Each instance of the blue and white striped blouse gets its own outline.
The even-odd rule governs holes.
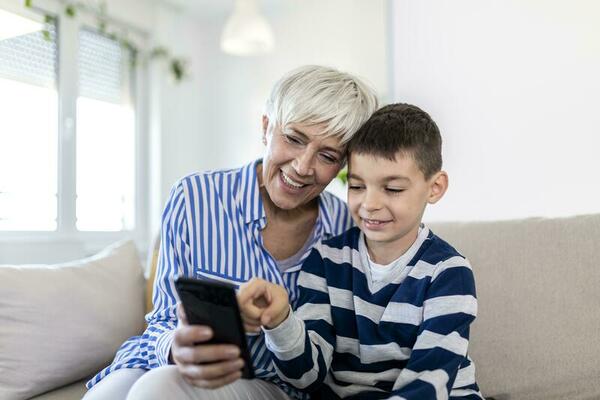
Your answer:
[[[298,283],[300,295],[296,310],[282,324],[266,333],[267,347],[273,352],[275,364],[281,378],[303,391],[310,392],[318,391],[320,399],[329,400],[347,398],[357,399],[432,400],[482,400],[475,378],[475,367],[468,355],[469,329],[477,311],[474,277],[469,262],[448,244],[424,227],[421,235],[424,240],[415,244],[412,258],[387,278],[387,284],[378,287],[370,280],[369,269],[359,251],[361,232],[355,227],[340,236],[316,245],[302,267]]]
[[[148,326],[143,335],[130,338],[119,349],[112,364],[101,371],[86,384],[91,387],[113,371],[122,368],[136,368],[151,369],[168,364],[168,356],[177,322],[174,281],[177,276],[216,279],[239,285],[254,277],[258,277],[285,286],[290,294],[290,302],[294,305],[298,298],[297,281],[301,263],[309,255],[312,245],[341,233],[351,226],[352,222],[345,203],[330,193],[324,192],[319,196],[319,214],[317,218],[311,245],[296,266],[280,272],[276,262],[264,247],[261,232],[267,223],[255,168],[262,160],[257,160],[238,169],[223,170],[192,174],[183,178],[174,185],[162,216],[161,245],[153,297],[154,309],[146,317]],[[290,393],[286,385],[279,380],[271,362],[271,353],[266,351],[263,334],[256,336],[247,336],[256,376],[277,383]]]

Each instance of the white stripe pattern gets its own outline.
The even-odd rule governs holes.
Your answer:
[[[424,320],[426,320],[440,316],[462,312],[475,316],[477,313],[477,301],[475,297],[471,295],[454,295],[452,296],[443,296],[427,299],[424,303]]]
[[[420,325],[423,320],[423,307],[416,306],[408,303],[389,302],[381,318],[381,321],[416,325]]]
[[[453,332],[447,335],[443,335],[426,330],[424,330],[419,336],[419,337],[412,350],[425,350],[437,348],[442,348],[461,356],[465,356],[468,348],[468,340],[460,336],[457,332]]]
[[[366,364],[385,361],[398,360],[409,360],[412,350],[408,347],[402,347],[393,342],[377,345],[371,345],[361,344],[358,339],[340,336],[336,336],[336,342],[335,351],[338,353],[348,353],[353,355],[360,359],[362,363],[366,363]]]

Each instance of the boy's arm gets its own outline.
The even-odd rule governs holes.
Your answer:
[[[423,306],[423,320],[407,366],[400,373],[394,385],[391,399],[406,399],[433,400],[449,398],[460,367],[466,360],[470,325],[476,317],[477,307],[474,278],[468,261],[461,257],[454,257],[436,266]],[[466,376],[461,379],[466,381],[460,386],[466,389],[473,383]]]
[[[298,280],[299,290],[299,300],[296,312],[290,312],[287,318],[278,326],[270,330],[265,330],[266,345],[274,356],[275,367],[280,378],[298,389],[309,392],[316,390],[324,380],[330,367],[335,341],[335,334],[332,322],[328,290],[323,267],[323,260],[318,250],[314,248],[304,263]]]

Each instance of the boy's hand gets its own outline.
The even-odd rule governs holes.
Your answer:
[[[245,328],[249,332],[259,332],[261,325],[271,329],[276,327],[287,318],[289,311],[288,293],[283,287],[258,278],[254,278],[240,286],[237,297]]]

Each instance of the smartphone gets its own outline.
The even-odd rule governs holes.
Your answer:
[[[246,336],[238,305],[234,286],[218,281],[196,279],[180,277],[174,283],[189,324],[196,324],[210,326],[213,331],[213,338],[206,343],[217,344],[234,344],[240,348],[241,357],[245,363],[242,372],[242,379],[254,379],[254,374],[246,340]]]

